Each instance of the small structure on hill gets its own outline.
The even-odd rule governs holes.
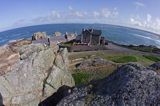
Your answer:
[[[70,41],[74,39],[76,39],[77,35],[77,33],[70,33],[66,32],[64,36],[66,40],[66,41]]]
[[[60,32],[56,32],[52,35],[57,36],[61,36],[63,34]]]
[[[47,39],[47,35],[46,32],[37,32],[32,35],[32,40]]]
[[[95,45],[100,45],[101,40],[101,36],[102,32],[101,30],[89,29],[82,29],[81,38],[81,42],[82,44]]]

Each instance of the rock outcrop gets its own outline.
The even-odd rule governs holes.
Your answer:
[[[85,105],[94,106],[156,106],[160,105],[160,77],[157,73],[138,64],[129,63],[129,64],[124,65],[119,68],[112,74],[108,77],[98,81],[94,81],[87,85],[84,85],[80,87],[75,87],[70,95],[63,98],[58,104],[58,106],[87,106]]]
[[[74,81],[72,77],[67,68],[68,61],[67,54],[68,53],[66,49],[62,49],[58,50],[42,44],[29,44],[31,45],[27,45],[16,47],[3,47],[3,54],[1,51],[0,55],[5,57],[4,61],[9,61],[4,63],[9,64],[4,67],[3,69],[4,65],[0,63],[0,72],[2,71],[5,73],[0,74],[0,93],[2,96],[3,104],[6,106],[16,106],[36,106],[42,101],[46,98],[54,93],[57,89],[63,85],[70,86],[70,87],[74,86]],[[14,48],[14,52],[11,50]],[[2,102],[1,100],[0,103]]]
[[[78,64],[76,64],[76,68],[82,70],[92,70],[93,68],[106,67],[106,68],[113,67],[117,67],[117,65],[116,64],[112,62],[99,57],[95,57],[97,58],[93,58],[85,60],[82,62]]]
[[[19,46],[28,45],[32,43],[32,41],[27,39],[20,39],[22,40],[18,40],[14,42],[9,43],[10,46]]]
[[[47,39],[47,35],[46,32],[37,32],[32,35],[32,40]]]
[[[8,72],[12,70],[11,69],[12,65],[13,65],[20,60],[19,59],[20,56],[18,52],[14,51],[9,47],[5,45],[6,46],[1,46],[0,49],[0,76],[3,75]]]
[[[55,36],[61,36],[62,35],[61,32],[56,32],[52,35]]]
[[[160,62],[157,62],[149,66],[151,69],[156,70],[154,71],[160,70]]]

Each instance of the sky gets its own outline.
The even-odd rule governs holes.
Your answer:
[[[0,0],[0,31],[21,27],[35,25],[45,24],[64,23],[95,23],[110,24],[126,26],[133,27],[150,31],[158,33],[160,33],[160,0]]]

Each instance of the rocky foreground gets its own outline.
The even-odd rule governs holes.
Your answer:
[[[37,44],[25,43],[28,41],[24,41],[17,43],[13,43],[9,45],[4,46],[0,48],[0,102],[0,106],[2,105],[9,106],[36,106],[42,101],[57,91],[58,88],[64,85],[70,86],[70,87],[74,86],[74,81],[70,73],[67,68],[68,62],[68,54],[67,49],[59,49],[58,46],[52,47],[49,46],[44,44]]]
[[[138,64],[134,64],[130,63],[125,65],[124,65],[119,68],[112,74],[108,77],[101,80],[96,81],[92,81],[90,84],[81,86],[79,87],[75,87],[70,95],[63,98],[57,105],[60,106],[87,106],[85,105],[94,106],[156,106],[160,105],[160,75],[159,75],[155,72],[142,66]]]

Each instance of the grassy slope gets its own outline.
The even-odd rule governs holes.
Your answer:
[[[130,62],[137,62],[143,64],[144,66],[148,66],[153,63],[159,61],[160,61],[160,57],[156,56],[146,55],[130,54],[126,54],[118,53],[114,54],[113,52],[113,54],[109,53],[105,53],[102,51],[97,51],[93,52],[87,52],[77,53],[73,55],[71,55],[69,56],[70,60],[72,60],[76,59],[81,58],[85,60],[86,59],[88,59],[92,57],[100,57],[105,59],[108,60],[115,62],[117,64],[122,64]],[[75,80],[76,84],[76,85],[81,84],[87,83],[92,80],[100,79],[105,77],[112,73],[117,67],[113,68],[109,67],[101,67],[103,68],[99,68],[95,69],[98,71],[94,71],[78,70],[73,70],[73,76]]]

